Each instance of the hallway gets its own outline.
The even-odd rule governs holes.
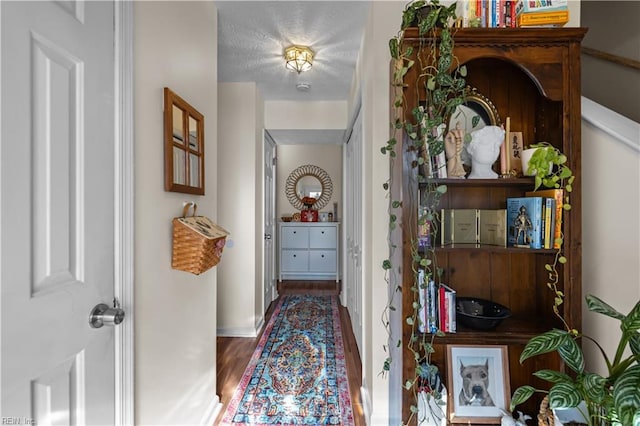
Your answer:
[[[243,374],[246,367],[261,336],[251,338],[217,337],[217,393],[220,397],[223,404],[222,412],[225,410],[230,399]],[[355,424],[357,426],[365,426],[363,410],[360,400],[361,368],[361,362],[352,330],[350,318],[346,308],[340,306],[340,317],[345,349],[345,356]],[[340,294],[340,286],[333,281],[283,281],[278,283],[279,296],[295,294],[336,295]],[[269,320],[277,301],[272,302],[265,315],[265,325]],[[217,425],[222,417],[222,413],[216,421]]]

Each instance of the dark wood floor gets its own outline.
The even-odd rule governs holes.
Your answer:
[[[254,338],[217,337],[217,394],[222,398],[223,408],[216,422],[218,424],[239,382],[261,336]],[[340,315],[348,377],[355,423],[356,426],[365,426],[364,415],[360,398],[360,386],[362,381],[361,372],[361,362],[352,330],[351,322],[346,308],[340,306]],[[279,283],[278,290],[280,295],[297,294],[316,294],[320,295],[339,294],[340,290],[339,285],[332,281],[284,281]],[[265,324],[269,320],[277,300],[271,304],[265,316]]]

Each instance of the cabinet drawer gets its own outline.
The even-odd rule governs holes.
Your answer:
[[[336,227],[315,227],[310,229],[310,237],[309,248],[329,248],[336,249]]]
[[[281,267],[283,272],[304,272],[308,271],[309,261],[309,256],[308,251],[304,250],[281,250]]]
[[[309,241],[309,229],[302,227],[282,227],[281,230],[281,247],[286,248],[307,248]]]
[[[313,250],[309,252],[309,272],[316,272],[335,273],[337,265],[336,252],[335,250]]]

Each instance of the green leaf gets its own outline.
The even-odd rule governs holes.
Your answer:
[[[532,396],[536,389],[530,386],[526,385],[518,388],[513,394],[510,405],[510,411],[513,411],[516,406],[528,400]]]
[[[629,346],[633,354],[637,356],[638,357],[640,357],[640,334],[636,333],[634,333],[630,336],[629,341]]]
[[[572,340],[568,333],[563,330],[554,329],[532,338],[526,345],[520,357],[520,363],[523,363],[527,359],[534,356],[554,351],[558,349],[566,340]]]
[[[637,390],[640,389],[640,365],[635,365],[625,371],[616,381],[613,388],[613,394],[614,402],[619,418],[621,424],[626,425],[632,425],[635,417],[640,409],[640,392]]]
[[[571,377],[564,373],[559,372],[554,370],[543,369],[533,373],[533,375],[549,382],[554,383],[568,382],[572,382]]]
[[[584,358],[581,350],[579,346],[574,339],[569,338],[563,340],[563,341],[557,350],[561,357],[570,368],[574,371],[578,373],[583,373],[585,366]]]
[[[398,39],[396,38],[391,38],[389,41],[389,47],[391,56],[394,60],[399,58],[399,50]]]
[[[624,315],[619,312],[608,304],[603,301],[597,297],[593,295],[587,295],[585,299],[588,309],[593,312],[600,313],[615,319],[624,320]]]
[[[413,325],[414,323],[414,321],[412,317],[408,317],[407,319],[406,317],[406,323],[409,325]]]
[[[636,331],[640,329],[640,302],[639,300],[629,313],[623,321],[623,329],[626,331]]]
[[[390,260],[389,259],[385,259],[382,264],[382,268],[385,270],[387,270],[391,269],[392,265]]]
[[[588,399],[601,403],[606,395],[605,390],[606,382],[605,378],[597,374],[591,373],[586,373],[582,379],[582,386],[586,395]]]
[[[381,150],[381,152],[383,155],[386,154],[387,150],[387,148],[385,147],[383,147],[379,150]]]
[[[579,391],[574,384],[564,383],[565,382],[556,384],[550,389],[549,396],[549,404],[550,408],[570,408],[578,406],[583,399]]]

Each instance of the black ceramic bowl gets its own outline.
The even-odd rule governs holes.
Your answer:
[[[488,300],[478,298],[466,297],[457,297],[456,302],[457,321],[464,326],[476,330],[489,330],[496,327],[505,319],[511,316],[511,312],[509,308]]]

